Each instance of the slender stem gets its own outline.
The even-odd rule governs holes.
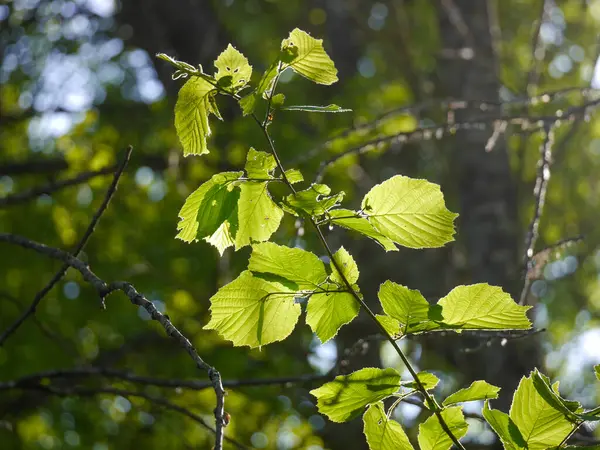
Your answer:
[[[377,325],[387,341],[390,342],[396,352],[399,356],[413,378],[418,390],[423,396],[427,405],[437,417],[443,430],[460,450],[465,450],[464,446],[459,441],[449,428],[441,414],[442,409],[433,397],[428,392],[419,378],[415,370],[406,356],[402,351],[394,339],[379,321],[376,316],[360,296],[354,289],[348,280],[330,248],[328,243],[315,219],[311,216],[307,217],[315,229],[320,240],[332,263],[341,277],[349,292]],[[281,162],[271,137],[267,129],[267,122],[263,123],[253,114],[253,118],[260,127],[269,145],[271,152],[282,175],[283,180],[291,191],[296,195],[296,190],[286,177],[285,173],[285,169]],[[274,85],[270,97],[272,96],[275,89]]]

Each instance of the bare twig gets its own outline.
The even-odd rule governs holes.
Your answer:
[[[207,372],[216,395],[217,402],[214,414],[216,421],[216,437],[215,450],[221,450],[223,441],[223,429],[225,425],[224,412],[224,390],[219,372],[213,367],[208,364],[201,358],[192,344],[171,322],[169,318],[158,311],[155,305],[138,292],[129,282],[115,282],[108,284],[91,271],[88,265],[68,252],[39,243],[17,235],[0,233],[0,241],[14,244],[62,261],[68,266],[73,268],[80,272],[86,282],[94,287],[103,302],[106,296],[116,290],[122,291],[134,305],[143,307],[149,314],[152,319],[160,323],[166,333],[176,341],[190,356],[198,368]]]
[[[96,226],[102,215],[105,211],[112,197],[116,191],[120,178],[130,158],[133,149],[130,145],[126,151],[123,159],[116,169],[112,182],[108,189],[104,199],[102,203],[92,218],[91,222],[72,253],[73,257],[77,257],[82,250],[93,233]],[[46,294],[60,281],[70,265],[65,262],[43,289],[37,293],[27,310],[0,335],[0,346],[2,346],[8,337],[12,335],[30,316],[34,315],[37,307]]]
[[[521,293],[519,303],[521,305],[525,304],[529,291],[531,279],[525,275],[530,269],[531,262],[534,255],[534,250],[538,235],[539,224],[545,203],[546,192],[550,175],[550,170],[552,155],[552,146],[554,142],[554,131],[552,127],[548,127],[542,144],[540,147],[540,157],[538,163],[538,172],[533,193],[535,202],[533,217],[529,225],[525,241],[525,249],[523,261],[524,279],[524,286]]]
[[[43,194],[50,194],[64,188],[84,183],[89,180],[98,176],[106,175],[111,173],[115,173],[119,166],[111,166],[95,171],[83,172],[71,178],[54,182],[41,186],[36,187],[0,198],[0,207],[10,206],[29,201],[34,199]]]

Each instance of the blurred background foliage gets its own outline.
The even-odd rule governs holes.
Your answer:
[[[555,128],[552,172],[536,250],[584,233],[584,241],[552,249],[536,259],[538,272],[527,298],[538,335],[516,340],[431,335],[401,343],[419,369],[431,369],[442,378],[440,395],[483,377],[510,390],[535,364],[561,383],[561,393],[592,407],[600,401],[591,366],[600,362],[600,228],[600,120],[593,110],[599,52],[600,0],[421,1],[293,0],[18,0],[0,3],[0,203],[0,229],[68,250],[75,246],[101,201],[112,178],[109,173],[28,201],[6,202],[16,193],[117,164],[129,144],[135,149],[117,192],[81,257],[106,281],[128,280],[189,336],[203,358],[220,370],[224,380],[268,378],[345,371],[370,364],[404,368],[384,343],[353,344],[376,331],[365,319],[343,328],[335,340],[321,346],[306,326],[300,324],[288,340],[255,351],[234,347],[201,327],[209,320],[209,298],[246,266],[249,250],[227,251],[223,258],[205,242],[189,245],[174,239],[178,212],[187,195],[215,172],[241,167],[249,147],[266,150],[260,131],[227,97],[218,99],[225,123],[214,122],[209,156],[183,158],[173,125],[173,107],[180,81],[170,81],[171,68],[153,56],[160,51],[213,72],[212,61],[230,42],[247,56],[254,68],[254,83],[275,57],[282,39],[296,26],[322,39],[338,68],[340,81],[331,87],[317,86],[287,71],[279,82],[288,104],[338,104],[353,113],[324,115],[280,111],[270,127],[286,167],[299,167],[307,180],[313,179],[322,161],[370,140],[442,124],[440,133],[417,133],[407,142],[396,141],[342,158],[325,173],[325,183],[346,193],[345,205],[355,208],[368,188],[397,173],[441,183],[450,209],[460,213],[457,242],[442,249],[390,253],[341,229],[327,231],[332,247],[347,246],[361,268],[360,289],[373,305],[379,284],[387,279],[421,290],[428,299],[440,298],[455,285],[485,281],[501,285],[518,299],[522,284],[523,244],[534,206],[533,190],[543,133],[523,129],[521,117],[549,117]],[[121,294],[110,295],[104,312],[94,291],[72,269],[43,300],[34,316],[0,347],[0,382],[47,370],[91,366],[121,369],[153,377],[205,381],[186,355]],[[192,420],[143,399],[111,395],[59,398],[16,389],[0,391],[0,447],[4,449],[51,449],[210,448],[214,437]],[[251,448],[296,449],[364,449],[359,420],[346,425],[325,424],[308,392],[315,382],[227,389],[226,408],[233,418],[226,434]],[[22,313],[59,267],[55,261],[3,244],[0,253],[0,330],[4,330]],[[211,421],[214,392],[142,387],[97,376],[56,381],[71,386],[135,388],[164,397]],[[274,241],[322,252],[310,232],[287,216]],[[495,448],[494,434],[475,419],[469,421],[468,448]],[[422,411],[403,403],[395,413],[414,439]],[[589,102],[575,120],[554,124],[554,116]],[[501,131],[492,151],[484,151],[495,129]],[[479,126],[452,128],[451,123],[478,122]],[[479,101],[463,107],[446,99]],[[506,408],[509,391],[498,406]],[[480,412],[481,403],[466,410]]]

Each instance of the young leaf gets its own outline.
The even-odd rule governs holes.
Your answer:
[[[380,402],[370,405],[363,417],[364,427],[364,432],[370,450],[413,450],[414,448],[411,444],[401,425],[397,422],[388,418],[385,412],[383,403]]]
[[[285,175],[288,181],[292,184],[293,184],[304,181],[304,179],[302,173],[297,169],[289,169],[285,171]]]
[[[321,39],[314,39],[307,33],[297,28],[290,33],[289,38],[282,40],[281,51],[281,59],[283,63],[282,70],[290,66],[297,73],[316,83],[328,85],[338,81],[337,74],[337,70],[333,62],[324,50]]]
[[[240,276],[230,283],[222,287],[211,299],[211,321],[203,328],[216,330],[226,339],[232,341],[234,345],[239,346],[247,345],[251,347],[259,347],[277,341],[285,339],[293,330],[301,312],[300,305],[294,302],[295,293],[280,283],[270,282],[253,276],[251,272],[245,270]]]
[[[235,238],[235,244],[236,250],[253,242],[260,242],[268,240],[271,236],[278,228],[283,216],[283,211],[272,201],[267,188],[267,182],[246,182],[240,185],[241,191],[238,204],[238,228]]]
[[[178,97],[175,108],[175,124],[176,130],[184,151],[184,156],[193,155],[200,155],[209,153],[206,140],[211,133],[208,120],[208,115],[212,110],[207,97],[216,90],[214,86],[202,78],[198,77],[193,77],[186,82],[179,91]]]
[[[332,113],[349,112],[353,111],[350,109],[346,109],[334,104],[332,104],[325,106],[303,105],[292,105],[280,108],[281,110],[292,111],[317,112],[315,113]]]
[[[443,401],[443,405],[446,406],[457,403],[478,400],[497,399],[500,388],[481,380],[473,382],[469,387],[460,390],[450,395]]]
[[[448,326],[461,329],[529,329],[531,324],[526,315],[529,306],[520,306],[515,303],[509,294],[505,293],[500,287],[492,286],[484,283],[467,286],[458,286],[443,298],[439,300],[438,305],[442,307],[443,323]]]
[[[352,321],[358,314],[360,306],[354,297],[349,292],[317,292],[311,296],[307,304],[306,313],[306,322],[316,334],[322,343],[323,343],[334,337],[342,326]],[[338,286],[334,284],[328,284],[322,287],[328,291],[333,291],[340,290]]]
[[[321,184],[313,184],[307,189],[287,196],[284,200],[284,204],[289,212],[296,215],[303,213],[303,212],[312,216],[320,216],[330,209],[336,206],[343,198],[345,194],[342,192],[329,197],[331,190],[327,185]]]
[[[313,253],[297,248],[291,248],[268,242],[253,245],[253,250],[249,262],[248,269],[253,272],[263,273],[267,273],[280,276],[292,282],[296,285],[298,290],[315,290],[327,280],[327,274],[323,262]]]
[[[429,322],[428,314],[431,306],[418,290],[412,290],[388,280],[381,285],[378,294],[384,312],[389,316],[399,321],[402,333],[405,334],[412,331],[421,324]]]
[[[218,237],[230,238],[231,227],[237,227],[237,205],[239,194],[238,190],[233,190],[233,182],[241,176],[243,172],[225,172],[215,175],[202,185],[188,197],[179,213],[180,221],[177,226],[178,233],[176,237],[186,242],[191,242],[198,238],[205,239],[213,244],[223,240]],[[219,248],[221,253],[225,248]]]
[[[275,159],[271,154],[261,151],[257,151],[253,148],[250,148],[247,157],[245,168],[248,178],[258,178],[263,179],[268,178],[272,178],[272,172],[277,165]]]
[[[438,185],[432,184],[425,180],[412,179],[401,175],[397,175],[375,186],[367,193],[362,202],[362,209],[367,214],[369,222],[381,233],[400,245],[411,248],[427,248],[440,247],[453,240],[453,236],[455,231],[453,222],[457,215],[446,209],[443,196]]]
[[[417,373],[419,380],[426,390],[434,389],[440,381],[438,377],[431,373],[424,371]],[[411,381],[409,382],[403,382],[402,385],[407,388],[416,389],[418,388],[416,381]]]
[[[496,433],[499,437],[503,445],[506,450],[523,450],[527,448],[527,444],[521,433],[510,417],[505,412],[489,409],[489,401],[484,401],[483,415],[490,426]]]
[[[227,80],[225,84],[220,84],[225,88],[233,90],[236,93],[245,87],[249,81],[252,74],[252,68],[249,64],[247,58],[230,44],[218,57],[214,64],[217,69],[215,77],[218,81]]]
[[[318,410],[334,422],[345,422],[361,414],[365,406],[382,400],[397,391],[400,386],[400,374],[394,369],[364,368],[349,375],[338,376],[333,380],[310,392],[317,400]]]
[[[265,97],[271,90],[273,83],[278,72],[279,60],[271,65],[263,75],[257,86],[258,87],[249,94],[242,98],[239,102],[241,108],[244,116],[252,114],[255,108],[256,102],[261,96]]]
[[[530,450],[540,450],[559,445],[563,440],[573,429],[575,425],[565,417],[565,414],[546,401],[536,390],[532,377],[522,378],[514,395],[512,404],[510,409],[509,416],[520,431],[526,443],[526,447]]]
[[[390,336],[394,337],[400,334],[400,322],[395,319],[389,316],[385,315],[376,315],[377,320],[383,327]]]
[[[359,275],[359,270],[354,260],[344,247],[341,247],[334,255],[334,259],[341,268],[343,276],[346,278],[351,285],[357,282]],[[337,270],[335,264],[330,263],[330,267],[332,272],[331,280],[343,287],[346,286],[340,274]]]
[[[376,241],[387,251],[397,251],[398,249],[392,240],[377,231],[369,221],[365,218],[358,216],[355,211],[344,209],[337,209],[329,211],[332,224],[360,233]]]
[[[419,426],[418,442],[421,450],[447,450],[451,448],[452,444],[452,440],[443,429],[437,417],[434,414]],[[455,406],[442,410],[441,414],[448,427],[454,436],[458,439],[462,438],[466,434],[468,429],[468,425],[464,418],[461,407]]]

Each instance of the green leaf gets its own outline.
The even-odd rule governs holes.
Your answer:
[[[217,245],[217,242],[224,242],[231,241],[230,237],[231,227],[237,228],[237,206],[239,191],[233,190],[234,182],[244,173],[240,172],[225,172],[215,175],[202,185],[188,197],[179,213],[180,221],[177,227],[178,233],[176,237],[186,242],[191,242],[198,238],[205,239],[212,244],[217,246],[222,254],[225,247]]]
[[[420,424],[419,429],[418,441],[421,450],[449,450],[453,444],[451,439],[443,429],[437,417],[432,414],[424,423]],[[461,407],[455,406],[442,410],[441,415],[453,435],[458,439],[462,438],[466,434],[468,429],[468,425],[464,418]]]
[[[306,322],[316,334],[319,339],[323,343],[334,337],[342,326],[352,321],[359,313],[360,306],[352,294],[345,292],[317,292],[310,296],[307,304],[306,313]],[[328,291],[333,291],[340,290],[338,286],[334,284],[328,284],[322,287]]]
[[[402,334],[406,334],[415,330],[420,330],[424,327],[418,327],[422,324],[426,324],[431,323],[428,316],[430,309],[430,305],[418,290],[412,290],[388,280],[381,285],[378,294],[384,312],[389,316],[399,321]]]
[[[526,449],[526,443],[521,433],[510,417],[505,412],[489,409],[489,401],[484,401],[483,415],[490,426],[496,433],[499,437],[503,445],[506,450],[522,450]]]
[[[600,364],[594,366],[594,370],[597,380],[599,380],[600,382]]]
[[[321,113],[331,113],[352,112],[352,109],[345,109],[335,104],[331,104],[326,106],[302,105],[292,105],[280,108],[281,110],[292,111],[299,111]]]
[[[262,179],[267,178],[273,178],[272,172],[277,166],[275,159],[271,154],[261,151],[257,151],[253,148],[250,148],[247,157],[245,168],[248,178],[258,178]]]
[[[484,283],[467,286],[458,286],[443,298],[439,300],[438,305],[442,307],[443,323],[453,328],[468,329],[529,329],[531,324],[526,315],[529,306],[520,306],[514,302],[510,295],[506,293],[499,287],[489,285]]]
[[[385,413],[383,402],[379,402],[371,405],[363,416],[364,428],[364,432],[370,450],[412,450],[414,449],[402,427],[398,422],[389,419]]]
[[[383,327],[390,336],[394,337],[400,334],[400,322],[395,319],[386,315],[376,315],[377,320]]]
[[[247,58],[230,44],[218,57],[214,64],[217,69],[218,69],[215,78],[219,81],[228,78],[228,83],[222,87],[228,88],[231,87],[234,93],[238,92],[246,86],[249,81],[252,74],[252,68],[249,64]]]
[[[465,402],[477,400],[497,399],[500,388],[490,384],[485,381],[479,380],[474,382],[468,387],[460,390],[450,395],[443,401],[443,405],[445,406],[461,402]]]
[[[446,209],[443,196],[438,185],[432,184],[425,180],[412,179],[401,175],[397,175],[375,186],[367,193],[362,202],[362,208],[377,231],[399,244],[411,248],[427,248],[440,247],[453,240],[453,236],[455,231],[453,222],[457,215]]]
[[[360,233],[376,241],[387,251],[397,251],[398,249],[392,240],[377,231],[373,226],[366,218],[358,216],[355,211],[344,209],[337,209],[329,211],[332,224]]]
[[[344,192],[329,196],[331,190],[327,185],[321,184],[313,184],[307,189],[287,196],[284,200],[284,204],[291,213],[297,215],[305,213],[311,216],[319,216],[324,214],[325,212],[339,204],[345,195]]]
[[[575,425],[565,417],[562,411],[558,410],[540,395],[534,385],[532,377],[522,378],[514,395],[509,414],[510,417],[521,433],[529,450],[540,450],[559,445],[563,440],[573,429]]]
[[[253,250],[249,262],[248,269],[253,272],[274,274],[292,282],[297,286],[297,290],[314,290],[319,289],[319,286],[325,282],[328,276],[323,262],[313,253],[297,248],[291,248],[273,243],[266,242],[253,245]]]
[[[361,414],[365,406],[380,401],[396,392],[400,386],[400,374],[394,369],[365,368],[348,375],[337,376],[333,381],[326,383],[320,387],[309,392],[317,398],[317,406],[319,411],[334,422],[345,422]]]
[[[440,380],[437,376],[431,373],[423,371],[416,374],[419,380],[426,390],[430,390],[435,388],[438,384]],[[418,389],[418,385],[417,385],[416,381],[412,381],[408,382],[402,382],[403,386],[413,389]]]
[[[207,137],[211,135],[208,119],[209,112],[213,112],[208,100],[209,94],[215,91],[215,87],[200,77],[193,77],[186,82],[179,91],[178,97],[175,108],[175,125],[178,137],[183,147],[184,152],[184,156],[193,155],[200,155],[209,153],[207,146]]]
[[[297,73],[316,83],[328,85],[338,81],[337,70],[333,62],[324,50],[321,39],[312,38],[308,33],[296,28],[290,34],[288,38],[282,41],[281,50],[281,59],[283,63],[282,70],[290,66]]]
[[[296,183],[304,181],[304,179],[302,173],[297,169],[290,169],[285,171],[285,175],[288,181],[292,184],[296,184]]]
[[[240,185],[241,192],[238,204],[238,228],[235,238],[235,244],[236,250],[253,242],[260,242],[268,240],[274,232],[278,229],[284,212],[272,201],[267,188],[267,182],[246,182]]]
[[[253,276],[251,272],[245,270],[240,276],[230,283],[222,287],[211,299],[211,321],[203,328],[216,330],[226,339],[232,341],[234,345],[239,346],[247,345],[251,347],[259,347],[277,341],[285,339],[293,330],[301,312],[300,305],[294,302],[295,293],[281,284],[264,280]]]
[[[285,95],[281,93],[277,93],[279,94],[274,95],[271,100],[271,106],[275,109],[283,109],[281,108],[285,101]]]
[[[340,267],[343,275],[351,285],[358,281],[359,271],[355,261],[345,248],[341,247],[334,255],[334,259]],[[343,287],[347,287],[332,261],[331,261],[330,266],[332,273],[331,280]]]
[[[271,65],[263,75],[256,89],[249,94],[242,98],[239,102],[241,108],[244,116],[251,114],[255,110],[256,102],[261,96],[266,97],[271,90],[275,79],[278,73],[279,60]]]

